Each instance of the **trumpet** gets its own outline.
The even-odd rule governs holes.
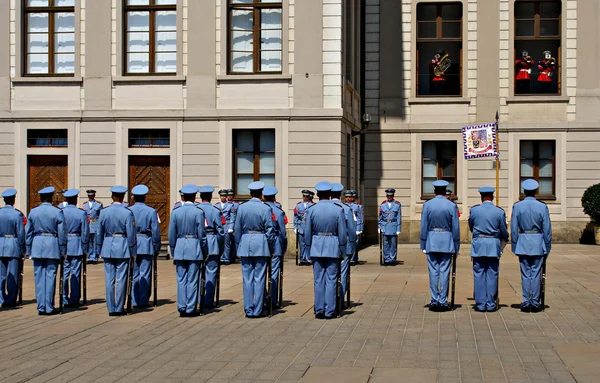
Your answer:
[[[531,64],[533,61],[532,57],[528,55],[528,56],[525,57],[524,60],[526,63]]]
[[[548,60],[547,64],[551,66],[555,66],[556,64],[556,59],[553,57],[552,57]]]
[[[443,76],[448,69],[451,65],[451,60],[448,53],[445,53],[443,57],[440,58],[438,62],[433,69],[434,75],[437,76]]]

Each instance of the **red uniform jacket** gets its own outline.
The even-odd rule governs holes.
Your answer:
[[[552,82],[552,76],[554,71],[556,71],[556,65],[552,64],[548,64],[548,61],[544,59],[539,62],[538,67],[539,72],[540,72],[537,79],[538,82]]]
[[[517,75],[516,79],[517,81],[522,80],[530,80],[531,78],[530,73],[531,69],[535,63],[533,59],[530,64],[523,59],[519,59],[517,60],[516,61],[516,66],[515,68],[517,72]]]

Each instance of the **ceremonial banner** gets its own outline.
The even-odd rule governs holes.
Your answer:
[[[467,126],[462,128],[464,148],[464,158],[467,160],[475,158],[490,157],[495,157],[498,153],[498,148],[496,136],[496,124],[494,123],[471,126]]]

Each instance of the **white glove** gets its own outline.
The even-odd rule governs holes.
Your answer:
[[[381,228],[378,228],[378,232],[380,235],[381,232]]]
[[[423,253],[426,254],[426,250],[422,250]]]
[[[228,232],[229,234],[230,232],[230,234],[234,232],[234,230],[233,229],[229,229]]]
[[[296,228],[294,228],[294,233],[297,234],[298,232]]]
[[[396,232],[396,235],[399,235],[400,233],[401,232]]]

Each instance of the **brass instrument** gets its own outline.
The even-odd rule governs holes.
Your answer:
[[[529,55],[525,57],[524,60],[527,64],[532,64],[533,60],[531,56],[530,57]]]
[[[448,69],[451,65],[451,60],[448,53],[445,53],[439,60],[438,62],[433,69],[434,75],[440,77],[438,76],[443,76]]]
[[[551,57],[548,61],[548,65],[553,66],[557,65],[556,64],[556,59],[553,57]]]

